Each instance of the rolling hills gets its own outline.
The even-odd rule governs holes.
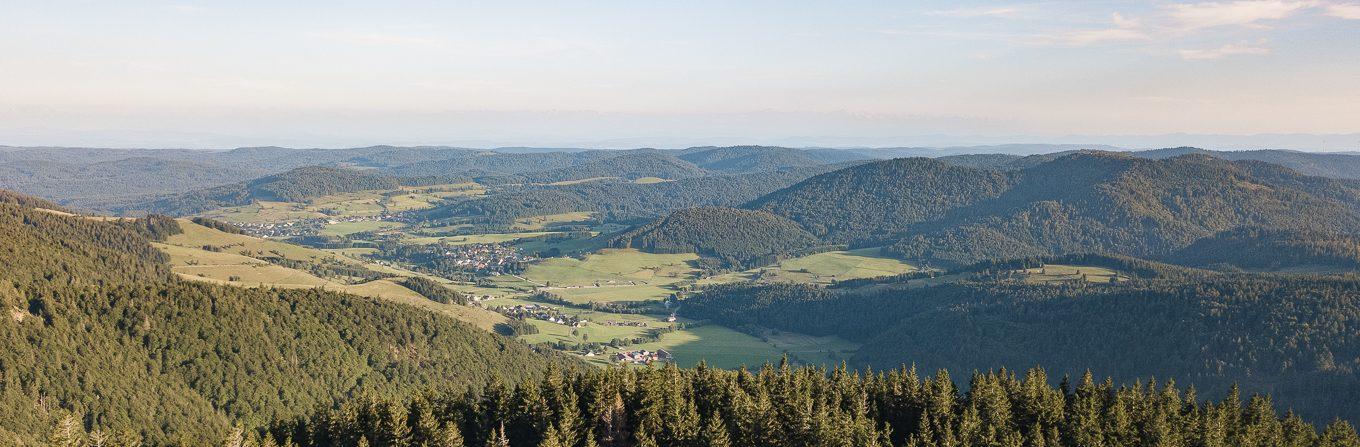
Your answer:
[[[827,241],[864,246],[886,245],[891,253],[907,259],[926,259],[957,265],[988,259],[1086,252],[1103,252],[1145,257],[1167,255],[1199,239],[1242,226],[1349,233],[1360,227],[1360,185],[1350,181],[1305,176],[1284,168],[1260,162],[1232,162],[1204,156],[1191,155],[1160,160],[1142,159],[1120,153],[1075,153],[1022,170],[1010,172],[967,168],[926,159],[902,159],[872,163],[818,176],[751,202],[746,207],[768,211],[791,219]]]

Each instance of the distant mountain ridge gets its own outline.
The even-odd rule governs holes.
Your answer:
[[[829,242],[866,246],[883,245],[896,256],[957,264],[998,257],[1009,258],[1083,252],[1105,252],[1137,256],[1162,256],[1220,232],[1248,225],[1331,233],[1353,233],[1360,228],[1360,182],[1305,176],[1278,166],[1256,161],[1231,162],[1197,154],[1157,160],[1116,153],[1085,152],[1072,154],[1022,170],[1004,171],[960,167],[930,159],[901,159],[871,163],[824,174],[751,202],[746,208],[765,210],[790,219]]]
[[[1280,150],[1215,151],[1190,147],[1179,147],[1126,152],[1131,155],[1142,158],[1161,159],[1185,155],[1203,155],[1233,161],[1260,161],[1275,164],[1295,170],[1303,174],[1341,179],[1360,179],[1360,153],[1323,153]],[[1001,153],[949,155],[938,158],[943,161],[960,166],[1006,170],[1016,170],[1028,168],[1079,151],[1063,151],[1058,152],[1025,156]]]
[[[477,149],[441,146],[376,146],[340,149],[296,149],[277,147],[250,147],[225,150],[57,148],[53,147],[21,148],[0,146],[0,186],[49,198],[80,209],[107,211],[131,209],[150,200],[237,183],[308,166],[355,167],[394,177],[443,177],[484,178],[493,183],[578,180],[585,175],[611,178],[602,160],[638,153],[664,154],[699,167],[705,176],[760,172],[873,159],[926,156],[962,166],[1006,170],[1020,170],[1081,150],[1118,149],[1099,145],[1016,144],[1010,145],[931,148],[905,148],[803,149],[763,146],[698,147],[676,150],[641,149],[615,150],[519,148]],[[1138,156],[1152,158],[1201,153],[1231,160],[1259,160],[1279,164],[1307,174],[1341,178],[1360,178],[1360,153],[1319,153],[1272,150],[1225,152],[1183,147],[1134,152]],[[656,173],[677,176],[672,179],[694,175],[692,168],[679,164]],[[641,169],[616,176],[630,178],[646,177]],[[555,173],[516,180],[515,176],[555,171]]]
[[[314,166],[309,166],[244,182],[157,199],[148,203],[135,205],[129,209],[140,211],[177,215],[188,215],[217,208],[246,205],[256,201],[298,201],[333,194],[366,190],[393,189],[401,185],[401,180],[394,177],[376,175],[348,169]]]

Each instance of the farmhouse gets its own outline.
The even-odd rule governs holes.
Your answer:
[[[673,358],[670,353],[662,348],[654,352],[643,349],[635,351],[624,351],[617,354],[612,358],[618,363],[647,364],[656,361],[669,361]]]

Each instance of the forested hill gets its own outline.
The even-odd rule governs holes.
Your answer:
[[[1227,160],[1235,161],[1254,160],[1283,166],[1304,174],[1341,179],[1360,179],[1360,155],[1352,153],[1322,153],[1280,150],[1212,151],[1195,148],[1181,147],[1134,152],[1137,156],[1149,158],[1166,158],[1189,154],[1206,155]]]
[[[709,171],[728,173],[743,173],[767,171],[785,168],[804,167],[860,160],[870,158],[853,151],[843,150],[816,150],[761,146],[734,146],[730,147],[697,147],[683,150],[678,157]]]
[[[947,211],[996,197],[1010,188],[1013,179],[1005,173],[952,166],[936,160],[921,158],[904,158],[870,163],[820,175],[753,201],[746,208],[764,210],[796,221],[813,234],[835,243],[849,243],[898,233],[919,222],[937,219]]]
[[[400,186],[400,179],[393,177],[374,175],[350,169],[315,166],[309,166],[245,182],[186,193],[154,200],[148,203],[131,206],[128,210],[133,210],[174,215],[188,215],[216,208],[245,205],[257,200],[266,201],[298,201],[333,194],[366,190],[391,189]]]
[[[1011,172],[966,168],[926,159],[903,159],[873,163],[819,176],[752,202],[748,207],[765,210],[792,219],[828,241],[861,245],[884,245],[896,256],[962,265],[986,259],[1088,252],[1105,252],[1144,257],[1167,255],[1205,237],[1243,226],[1348,234],[1360,229],[1360,183],[1309,176],[1262,162],[1231,162],[1195,154],[1156,161],[1114,153],[1076,153],[1023,170]]]
[[[1126,380],[1154,377],[1196,387],[1204,396],[1221,396],[1233,384],[1272,394],[1278,402],[1317,422],[1339,417],[1360,421],[1360,367],[1360,277],[1292,278],[1269,276],[1207,276],[1200,278],[1130,280],[1114,284],[1029,284],[1003,276],[991,277],[981,274],[976,279],[926,288],[893,283],[829,289],[787,284],[718,286],[685,300],[686,315],[738,327],[762,327],[815,335],[835,335],[862,343],[853,364],[889,368],[904,362],[961,373],[1005,366],[1018,369],[1042,364],[1052,372],[1077,375],[1088,370]]]
[[[808,250],[819,245],[818,239],[800,228],[793,222],[766,212],[726,208],[709,207],[680,210],[660,219],[633,229],[613,239],[611,245],[622,248],[633,248],[656,253],[697,253],[704,257],[717,260],[721,266],[742,269],[771,263],[782,257]]]
[[[816,175],[836,170],[856,162],[783,169],[745,174],[712,176],[654,183],[640,183],[604,180],[562,185],[543,185],[516,187],[484,197],[435,208],[426,213],[430,218],[473,217],[496,221],[506,221],[520,217],[580,211],[597,212],[603,219],[628,221],[655,218],[680,209],[705,206],[738,206],[748,201]]]
[[[1187,155],[1202,155],[1232,161],[1260,161],[1285,167],[1306,175],[1343,179],[1360,179],[1360,153],[1324,153],[1278,150],[1217,151],[1188,147],[1178,147],[1126,152],[1135,157],[1154,159],[1164,159]],[[1063,151],[1051,153],[1025,156],[999,153],[985,154],[964,154],[939,157],[941,161],[960,166],[1004,170],[1018,170],[1027,168],[1071,154],[1077,151]]]
[[[705,170],[693,164],[661,151],[649,150],[638,150],[573,166],[521,175],[526,181],[536,183],[548,183],[610,177],[615,177],[627,180],[634,180],[642,178],[678,179],[700,177],[707,175]]]
[[[1164,257],[1166,261],[1184,265],[1195,265],[1222,270],[1275,271],[1291,272],[1306,271],[1360,271],[1360,239],[1353,235],[1317,231],[1285,229],[1269,229],[1257,227],[1241,227],[1195,241],[1190,245]]]
[[[468,386],[479,387],[496,376],[508,381],[542,376],[549,363],[563,361],[535,352],[523,345],[421,309],[318,290],[249,289],[184,282],[170,278],[147,238],[176,230],[151,223],[174,224],[173,219],[105,221],[34,209],[43,202],[0,193],[0,270],[0,307],[5,310],[0,332],[0,439],[26,445],[47,442],[55,427],[96,430],[113,438],[104,445],[216,445],[237,421],[250,427],[328,407],[356,395],[397,396],[432,387],[458,391]]]
[[[89,285],[129,282],[164,281],[169,278],[169,269],[163,265],[165,255],[149,246],[146,231],[138,231],[139,223],[156,222],[164,224],[168,219],[152,218],[124,221],[100,221],[72,216],[60,207],[47,201],[0,190],[0,273],[0,293],[6,287],[19,287],[36,282]],[[179,230],[175,227],[167,232]]]

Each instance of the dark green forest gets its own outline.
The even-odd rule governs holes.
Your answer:
[[[1262,227],[1277,230],[1295,230],[1298,236],[1329,234],[1353,235],[1360,227],[1360,182],[1306,176],[1282,167],[1254,161],[1232,162],[1196,154],[1155,161],[1117,153],[1084,152],[1071,154],[1015,172],[967,168],[927,159],[902,159],[872,163],[821,175],[754,201],[746,206],[789,218],[826,241],[861,246],[885,246],[888,253],[905,259],[928,260],[944,265],[964,265],[988,259],[1100,252],[1143,257],[1167,256],[1203,238],[1242,227]],[[1304,240],[1300,245],[1325,245]]]
[[[496,222],[507,222],[520,217],[580,211],[598,212],[603,220],[628,222],[653,219],[675,210],[705,206],[722,206],[733,207],[819,174],[837,170],[845,165],[821,165],[812,167],[790,168],[739,175],[719,175],[648,184],[602,180],[561,186],[509,187],[501,192],[484,197],[455,203],[433,209],[426,214],[427,218],[470,217]]]
[[[1223,393],[1235,382],[1256,391],[1272,393],[1278,401],[1316,421],[1340,416],[1355,421],[1360,415],[1353,403],[1360,399],[1360,277],[1290,277],[1259,275],[1216,275],[1167,278],[1134,279],[1116,284],[1028,284],[1006,273],[1009,269],[980,269],[956,282],[924,287],[909,280],[871,282],[831,289],[791,284],[714,286],[686,300],[686,314],[738,328],[769,328],[815,335],[835,335],[864,344],[852,363],[890,369],[905,362],[962,373],[1001,366],[1020,369],[1040,364],[1051,370],[1074,374],[1090,369],[1123,381],[1155,376],[1194,385],[1208,393]],[[1172,269],[1173,274],[1194,273]]]
[[[1337,421],[1319,429],[1290,412],[1279,413],[1268,396],[1242,396],[1235,388],[1213,400],[1171,381],[1148,381],[1116,386],[1111,380],[1097,381],[1091,374],[1057,378],[1036,367],[1021,375],[1008,370],[972,374],[964,385],[944,371],[922,377],[913,367],[863,374],[840,369],[796,368],[783,364],[754,370],[724,371],[701,366],[686,370],[674,368],[613,369],[550,375],[541,381],[488,387],[484,392],[422,394],[406,400],[360,399],[306,418],[276,422],[264,434],[243,433],[241,445],[354,446],[458,446],[469,445],[543,447],[592,446],[767,446],[771,447],[1000,446],[1360,446],[1360,439],[1349,424]]]
[[[773,263],[782,257],[806,251],[820,245],[818,239],[800,228],[796,223],[765,212],[729,208],[708,207],[681,210],[648,224],[642,225],[612,239],[609,244],[618,248],[632,248],[655,253],[697,253],[703,257],[715,259],[723,268],[742,269]]]
[[[1227,231],[1200,240],[1163,258],[1169,262],[1185,265],[1195,265],[1224,270],[1242,270],[1287,271],[1292,268],[1319,269],[1330,269],[1342,271],[1360,270],[1360,239],[1354,236],[1322,231],[1274,229],[1255,227],[1245,227]]]
[[[403,286],[433,301],[445,304],[453,303],[458,304],[467,304],[468,298],[457,292],[444,286],[433,280],[423,277],[414,276],[403,279],[401,283]]]
[[[163,255],[148,244],[148,238],[178,230],[173,219],[153,218],[125,221],[104,221],[35,210],[56,205],[4,192],[0,197],[0,304],[7,312],[0,325],[0,409],[0,440],[26,442],[48,440],[55,423],[72,418],[80,429],[110,435],[118,445],[197,445],[226,436],[233,422],[252,426],[328,407],[363,393],[394,397],[430,387],[456,389],[482,385],[495,376],[512,381],[541,376],[549,363],[567,361],[532,351],[529,347],[420,309],[320,290],[250,289],[182,282],[171,278]]]

